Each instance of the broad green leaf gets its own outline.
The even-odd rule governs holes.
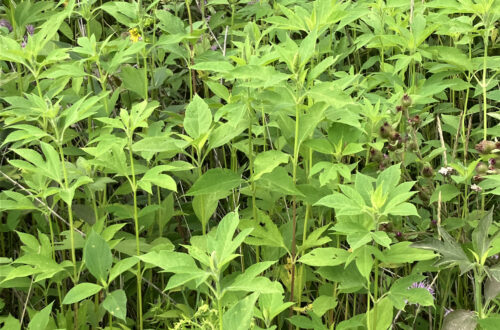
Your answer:
[[[312,310],[316,315],[320,317],[322,316],[328,311],[335,308],[337,306],[338,302],[335,298],[331,296],[321,295],[320,296],[316,298],[312,304]]]
[[[145,76],[146,73],[144,69],[140,68],[135,68],[129,65],[125,65],[121,67],[121,72],[119,75],[126,89],[136,93],[143,99],[146,99],[147,95],[146,77]]]
[[[479,221],[478,226],[474,230],[472,234],[472,238],[473,246],[475,251],[478,255],[480,259],[479,262],[483,264],[483,256],[485,259],[487,254],[490,247],[490,240],[488,236],[488,232],[492,224],[493,218],[493,208]]]
[[[480,326],[482,330],[495,330],[497,329],[499,324],[500,324],[500,314],[497,313],[493,313],[488,315],[489,316],[483,319],[478,319],[477,321]]]
[[[132,146],[132,150],[135,152],[151,152],[155,153],[164,152],[168,152],[177,153],[181,151],[186,147],[188,143],[182,140],[175,139],[169,136],[152,136],[150,137],[146,137],[136,142]]]
[[[45,330],[49,322],[50,312],[51,314],[53,303],[55,302],[51,302],[51,303],[33,316],[28,325],[28,330]]]
[[[356,254],[354,258],[355,258],[356,265],[361,275],[364,276],[367,281],[369,281],[370,275],[374,262],[370,249],[366,246],[362,246],[354,252],[352,252]]]
[[[111,250],[107,242],[98,234],[92,229],[86,240],[85,245],[83,251],[83,259],[85,263],[86,267],[93,276],[99,281],[103,283],[107,283],[108,274],[113,262]]]
[[[252,320],[254,308],[256,302],[258,297],[258,293],[254,293],[240,300],[228,310],[224,313],[223,318],[223,329],[241,330],[245,330],[249,329]]]
[[[144,175],[138,182],[138,185],[152,195],[151,183],[165,189],[173,191],[177,191],[177,184],[173,178],[170,175],[162,173],[167,170],[161,165],[160,166],[156,166],[148,170]]]
[[[139,256],[138,258],[145,262],[161,268],[166,272],[179,273],[188,273],[195,272],[199,270],[193,258],[189,255],[185,253],[165,251],[159,251],[157,252],[152,252]]]
[[[66,295],[63,300],[62,304],[71,304],[79,302],[87,298],[96,294],[102,290],[102,287],[99,285],[91,283],[80,283],[73,287]]]
[[[369,313],[370,313],[370,321],[369,328],[377,330],[385,330],[389,328],[393,320],[393,305],[390,299],[386,297],[376,302],[376,308],[372,308]],[[372,323],[376,320],[376,324]]]
[[[304,196],[295,186],[292,179],[288,174],[285,168],[281,167],[277,167],[270,173],[264,174],[260,179],[257,184],[258,188],[266,189],[280,193],[283,195],[295,195]]]
[[[116,262],[110,270],[109,274],[108,283],[109,284],[120,275],[126,271],[131,269],[131,268],[137,264],[138,260],[136,257],[128,257],[130,258],[121,259],[120,261]]]
[[[206,194],[198,195],[194,196],[192,202],[192,206],[195,213],[197,217],[201,223],[203,228],[206,228],[206,224],[207,224],[210,218],[214,213],[218,205],[219,199],[217,195],[213,193],[211,194]]]
[[[264,174],[272,172],[275,168],[281,164],[286,164],[289,160],[289,155],[277,150],[271,150],[262,152],[257,155],[254,161],[254,171],[253,175],[252,180],[257,180]]]
[[[466,310],[459,309],[461,310],[456,310],[451,312],[444,318],[443,323],[442,330],[465,330],[476,329],[477,321],[476,317],[475,312]]]
[[[102,307],[108,311],[111,315],[125,321],[126,317],[127,308],[126,310],[127,296],[123,290],[119,289],[108,294],[105,299],[102,303]]]
[[[429,251],[422,250],[416,243],[414,248],[410,242],[402,242],[391,245],[389,249],[383,251],[383,255],[384,257],[383,262],[389,264],[410,263],[415,261],[428,260],[435,258],[436,256],[433,252]]]
[[[388,296],[389,298],[397,309],[402,310],[404,309],[408,302],[414,304],[418,304],[422,306],[434,306],[434,298],[430,292],[426,288],[416,287],[412,287],[413,284],[418,283],[428,283],[422,281],[425,277],[419,274],[411,274],[411,275],[400,278],[395,281],[391,286]]]
[[[240,220],[240,225],[238,226],[242,229],[252,228],[253,229],[249,236],[244,240],[248,244],[260,246],[266,246],[286,248],[282,235],[276,224],[270,219],[268,215],[258,209],[258,214],[257,219],[249,220]]]
[[[314,249],[300,258],[298,262],[311,266],[334,266],[342,264],[346,262],[349,252],[343,249],[330,247],[328,248],[318,248]]]
[[[484,289],[484,296],[486,301],[492,300],[493,299],[497,297],[500,293],[500,281],[497,280],[493,277],[488,277],[485,282]]]
[[[249,292],[270,293],[282,293],[283,289],[279,283],[276,287],[267,277],[257,276],[277,262],[266,261],[268,262],[262,262],[251,265],[244,273],[237,276],[232,283],[225,288],[225,290],[230,291],[244,291]]]
[[[239,216],[237,212],[231,212],[224,217],[219,224],[216,231],[215,241],[213,242],[213,246],[218,263],[218,267],[222,267],[234,257],[233,253],[240,245],[253,229],[248,228],[242,231],[233,239],[239,222]]]
[[[207,104],[198,95],[194,95],[192,102],[187,106],[185,113],[184,122],[184,128],[187,133],[191,138],[196,139],[198,138],[209,130],[212,123],[212,114]]]
[[[228,169],[219,168],[215,168],[209,170],[202,175],[191,187],[186,194],[188,196],[194,196],[206,194],[217,194],[228,195],[231,190],[239,186],[243,182],[239,175]]]
[[[380,245],[389,248],[390,246],[391,240],[388,236],[386,232],[382,231],[378,231],[374,232],[370,232],[371,236],[375,242],[376,242]]]
[[[459,189],[454,185],[448,184],[444,184],[444,185],[437,187],[435,191],[433,193],[431,197],[430,202],[431,203],[437,202],[439,197],[439,193],[441,192],[441,202],[445,203],[450,201],[457,197],[460,193]]]

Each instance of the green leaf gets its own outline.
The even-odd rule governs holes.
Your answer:
[[[295,186],[292,179],[288,174],[285,168],[281,167],[277,167],[270,173],[264,174],[260,179],[257,184],[259,188],[269,190],[280,193],[283,195],[295,195],[304,196]]]
[[[136,257],[131,257],[123,259],[122,259],[114,264],[109,273],[108,284],[109,284],[120,275],[126,271],[130,269],[137,264],[138,260]]]
[[[298,262],[311,266],[334,266],[342,264],[346,261],[350,253],[343,249],[329,247],[327,248],[318,248],[314,249],[300,258]]]
[[[266,277],[261,276],[257,276],[262,273],[276,262],[268,262],[262,262],[251,265],[243,274],[238,275],[230,285],[225,288],[225,290],[230,291],[244,291],[249,292],[270,293],[282,293],[283,289],[279,283],[274,283]]]
[[[391,241],[391,240],[385,231],[377,231],[375,232],[370,232],[371,236],[378,244],[383,246],[389,248]]]
[[[411,286],[415,283],[421,282],[425,277],[420,274],[411,274],[411,275],[400,278],[395,281],[391,286],[388,296],[389,298],[397,309],[402,310],[404,309],[408,302],[415,304],[419,304],[423,306],[433,306],[434,302],[434,298],[427,289],[423,288],[412,288]]]
[[[33,316],[30,321],[28,327],[29,330],[45,330],[49,322],[50,312],[51,314],[53,303],[55,302],[51,302],[51,303]]]
[[[107,242],[98,234],[92,229],[86,240],[85,245],[83,251],[83,259],[85,263],[86,267],[93,276],[99,281],[103,283],[107,283],[108,274],[113,262],[111,250]]]
[[[458,188],[454,185],[449,184],[445,184],[437,187],[434,191],[431,197],[430,202],[431,203],[437,202],[439,197],[439,192],[441,192],[441,202],[448,202],[452,200],[460,194],[460,192]]]
[[[372,257],[371,252],[368,246],[362,246],[354,252],[352,253],[355,253],[355,259],[356,265],[361,275],[363,275],[368,282],[370,278],[370,274],[374,263],[374,261]]]
[[[136,142],[132,146],[132,150],[135,152],[151,152],[155,153],[164,152],[168,152],[177,153],[181,151],[186,147],[188,143],[182,140],[175,139],[169,136],[152,136],[150,137],[146,137]]]
[[[450,267],[458,264],[462,274],[471,269],[474,264],[469,259],[461,247],[443,228],[439,228],[443,241],[432,238],[427,239],[423,241],[411,244],[412,247],[434,251],[439,253],[442,257],[434,264],[437,266]]]
[[[209,194],[197,195],[193,198],[192,202],[192,206],[195,214],[201,223],[204,229],[210,218],[214,213],[218,205],[219,199],[217,194]]]
[[[490,247],[491,240],[488,237],[488,232],[492,224],[493,216],[493,209],[491,209],[479,222],[477,227],[473,230],[472,237],[473,246],[475,251],[478,255],[480,259],[479,261],[483,264],[483,258],[486,258],[486,254],[487,254]]]
[[[414,204],[409,203],[406,202],[390,207],[384,209],[384,214],[389,214],[399,216],[410,216],[410,215],[419,217],[419,216],[418,212]]]
[[[215,239],[212,243],[213,249],[218,262],[218,268],[222,267],[233,258],[233,253],[240,245],[253,229],[246,229],[242,231],[233,239],[239,222],[239,216],[237,212],[231,212],[224,217],[219,224],[216,231]]]
[[[249,236],[244,240],[248,244],[259,246],[266,246],[286,248],[282,235],[277,225],[270,219],[268,215],[258,209],[257,219],[251,220],[240,220],[240,229],[244,229],[251,228],[253,229]]]
[[[378,301],[374,307],[370,311],[370,320],[369,329],[381,330],[385,330],[389,329],[393,319],[393,304],[389,298],[385,297]],[[376,324],[372,323],[376,320]],[[375,311],[377,315],[375,316]]]
[[[199,270],[193,258],[189,255],[185,253],[165,251],[161,251],[155,252],[150,252],[146,254],[139,256],[138,258],[145,262],[161,268],[166,272],[179,273],[190,273],[195,272]]]
[[[493,313],[486,317],[487,318],[477,320],[482,330],[497,330],[500,323],[500,314],[496,313],[497,314]]]
[[[435,258],[436,256],[433,252],[429,251],[423,251],[417,244],[413,248],[411,242],[400,242],[395,244],[391,245],[390,249],[384,250],[383,253],[384,258],[383,262],[388,264],[411,263],[415,261],[428,260]]]
[[[289,159],[289,155],[277,150],[270,150],[263,152],[259,153],[255,158],[254,163],[254,171],[253,175],[252,180],[258,180],[263,174],[270,173],[279,165],[288,163]]]
[[[147,95],[146,94],[146,90],[147,86],[145,84],[145,70],[142,68],[135,68],[129,65],[125,65],[121,67],[121,72],[119,75],[126,89],[131,91],[137,93],[141,98],[146,99]]]
[[[224,313],[223,318],[223,329],[240,330],[245,330],[250,329],[250,327],[253,315],[254,307],[258,297],[258,293],[254,293],[240,300],[228,310]]]
[[[127,297],[124,291],[120,289],[112,292],[106,296],[105,300],[102,303],[103,308],[107,310],[111,315],[125,321],[126,319],[126,314],[127,310],[126,309]]]
[[[312,310],[316,315],[320,317],[322,316],[328,311],[335,308],[337,306],[338,302],[334,297],[323,295],[321,295],[315,299],[312,305]]]
[[[477,321],[475,312],[470,311],[466,310],[456,310],[451,312],[444,318],[443,323],[442,330],[465,330],[476,329]]]
[[[207,104],[198,95],[194,95],[193,99],[186,109],[185,114],[183,125],[185,130],[190,137],[194,139],[198,138],[209,130],[212,123],[212,114]]]
[[[489,301],[497,297],[500,293],[500,281],[497,280],[493,277],[488,277],[485,282],[484,289],[484,296],[486,301]]]
[[[378,186],[382,186],[383,190],[384,193],[389,194],[393,188],[394,189],[397,186],[400,180],[401,172],[400,166],[401,165],[398,164],[391,166],[386,169],[382,172],[381,172],[377,178],[376,184],[378,188]]]
[[[191,187],[186,194],[188,196],[195,196],[212,193],[217,194],[227,195],[233,189],[239,186],[243,182],[239,175],[232,171],[228,169],[218,168],[214,168],[209,170],[202,175]]]
[[[80,283],[73,287],[66,295],[63,300],[62,304],[71,304],[79,302],[87,298],[96,294],[102,290],[102,287],[99,285],[91,283]]]
[[[165,189],[173,191],[177,191],[177,184],[173,178],[169,175],[161,173],[167,170],[164,166],[169,166],[167,165],[159,165],[161,166],[156,166],[148,170],[144,175],[138,182],[138,185],[152,195],[151,183]]]

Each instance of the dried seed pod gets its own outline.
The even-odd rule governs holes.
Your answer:
[[[422,186],[419,190],[418,193],[418,195],[423,202],[427,202],[430,200],[431,192],[430,188],[426,186]]]
[[[393,226],[392,223],[388,222],[389,223],[384,223],[380,225],[380,229],[381,231],[390,232],[393,230]]]
[[[394,142],[395,141],[401,140],[401,137],[399,132],[395,131],[391,132],[390,136],[390,140]]]
[[[488,172],[488,167],[485,163],[481,162],[476,165],[476,171],[477,175],[481,176],[482,175],[486,174],[487,170]]]
[[[389,156],[387,154],[383,154],[382,159],[379,164],[379,168],[380,170],[384,170],[386,168],[391,164],[391,160]]]
[[[418,146],[416,142],[412,141],[408,141],[410,142],[407,145],[407,149],[410,151],[414,151],[416,150]]]
[[[370,158],[373,162],[377,162],[377,163],[383,160],[383,155],[381,151],[375,149],[371,149],[370,152]]]
[[[500,158],[490,158],[488,162],[488,163],[491,169],[491,167],[492,167],[496,169],[500,169]]]
[[[495,169],[497,164],[497,160],[494,158],[490,158],[488,161],[489,168],[490,170],[494,170]]]
[[[492,141],[487,140],[483,140],[475,146],[475,148],[479,153],[484,155],[489,154],[495,149],[496,149],[496,143]]]
[[[427,164],[425,164],[422,170],[422,174],[423,176],[428,178],[433,177],[434,173],[434,171],[432,167],[428,162]]]
[[[393,132],[394,131],[392,127],[389,123],[385,122],[380,128],[380,135],[382,138],[386,138],[386,139],[390,137]]]
[[[484,180],[484,177],[480,175],[475,175],[473,178],[474,181],[476,182],[480,182]]]
[[[410,97],[406,92],[402,97],[401,104],[403,108],[407,108],[411,106],[412,105],[412,101]]]

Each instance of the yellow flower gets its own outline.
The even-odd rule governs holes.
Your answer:
[[[134,28],[129,30],[130,39],[132,42],[136,42],[140,40],[142,40],[142,38],[137,28]]]

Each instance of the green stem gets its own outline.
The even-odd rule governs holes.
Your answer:
[[[486,89],[487,85],[486,81],[487,67],[487,61],[488,43],[488,39],[489,33],[485,33],[487,34],[483,37],[484,42],[484,46],[483,65],[482,85],[483,107],[483,139],[486,140],[487,138],[487,98]]]
[[[132,150],[132,134],[129,135],[128,145],[132,179],[131,184],[133,195],[134,222],[135,228],[136,250],[137,256],[141,255],[140,254],[139,224],[138,218],[137,195],[137,187],[135,173],[134,160]],[[144,329],[143,328],[142,303],[142,278],[141,265],[139,260],[137,266],[137,314],[139,318],[138,322],[139,322],[138,326],[140,330]]]
[[[483,313],[482,294],[482,276],[477,268],[475,268],[474,271],[474,289],[475,299],[476,311],[478,314],[479,319],[485,318],[484,317]]]

